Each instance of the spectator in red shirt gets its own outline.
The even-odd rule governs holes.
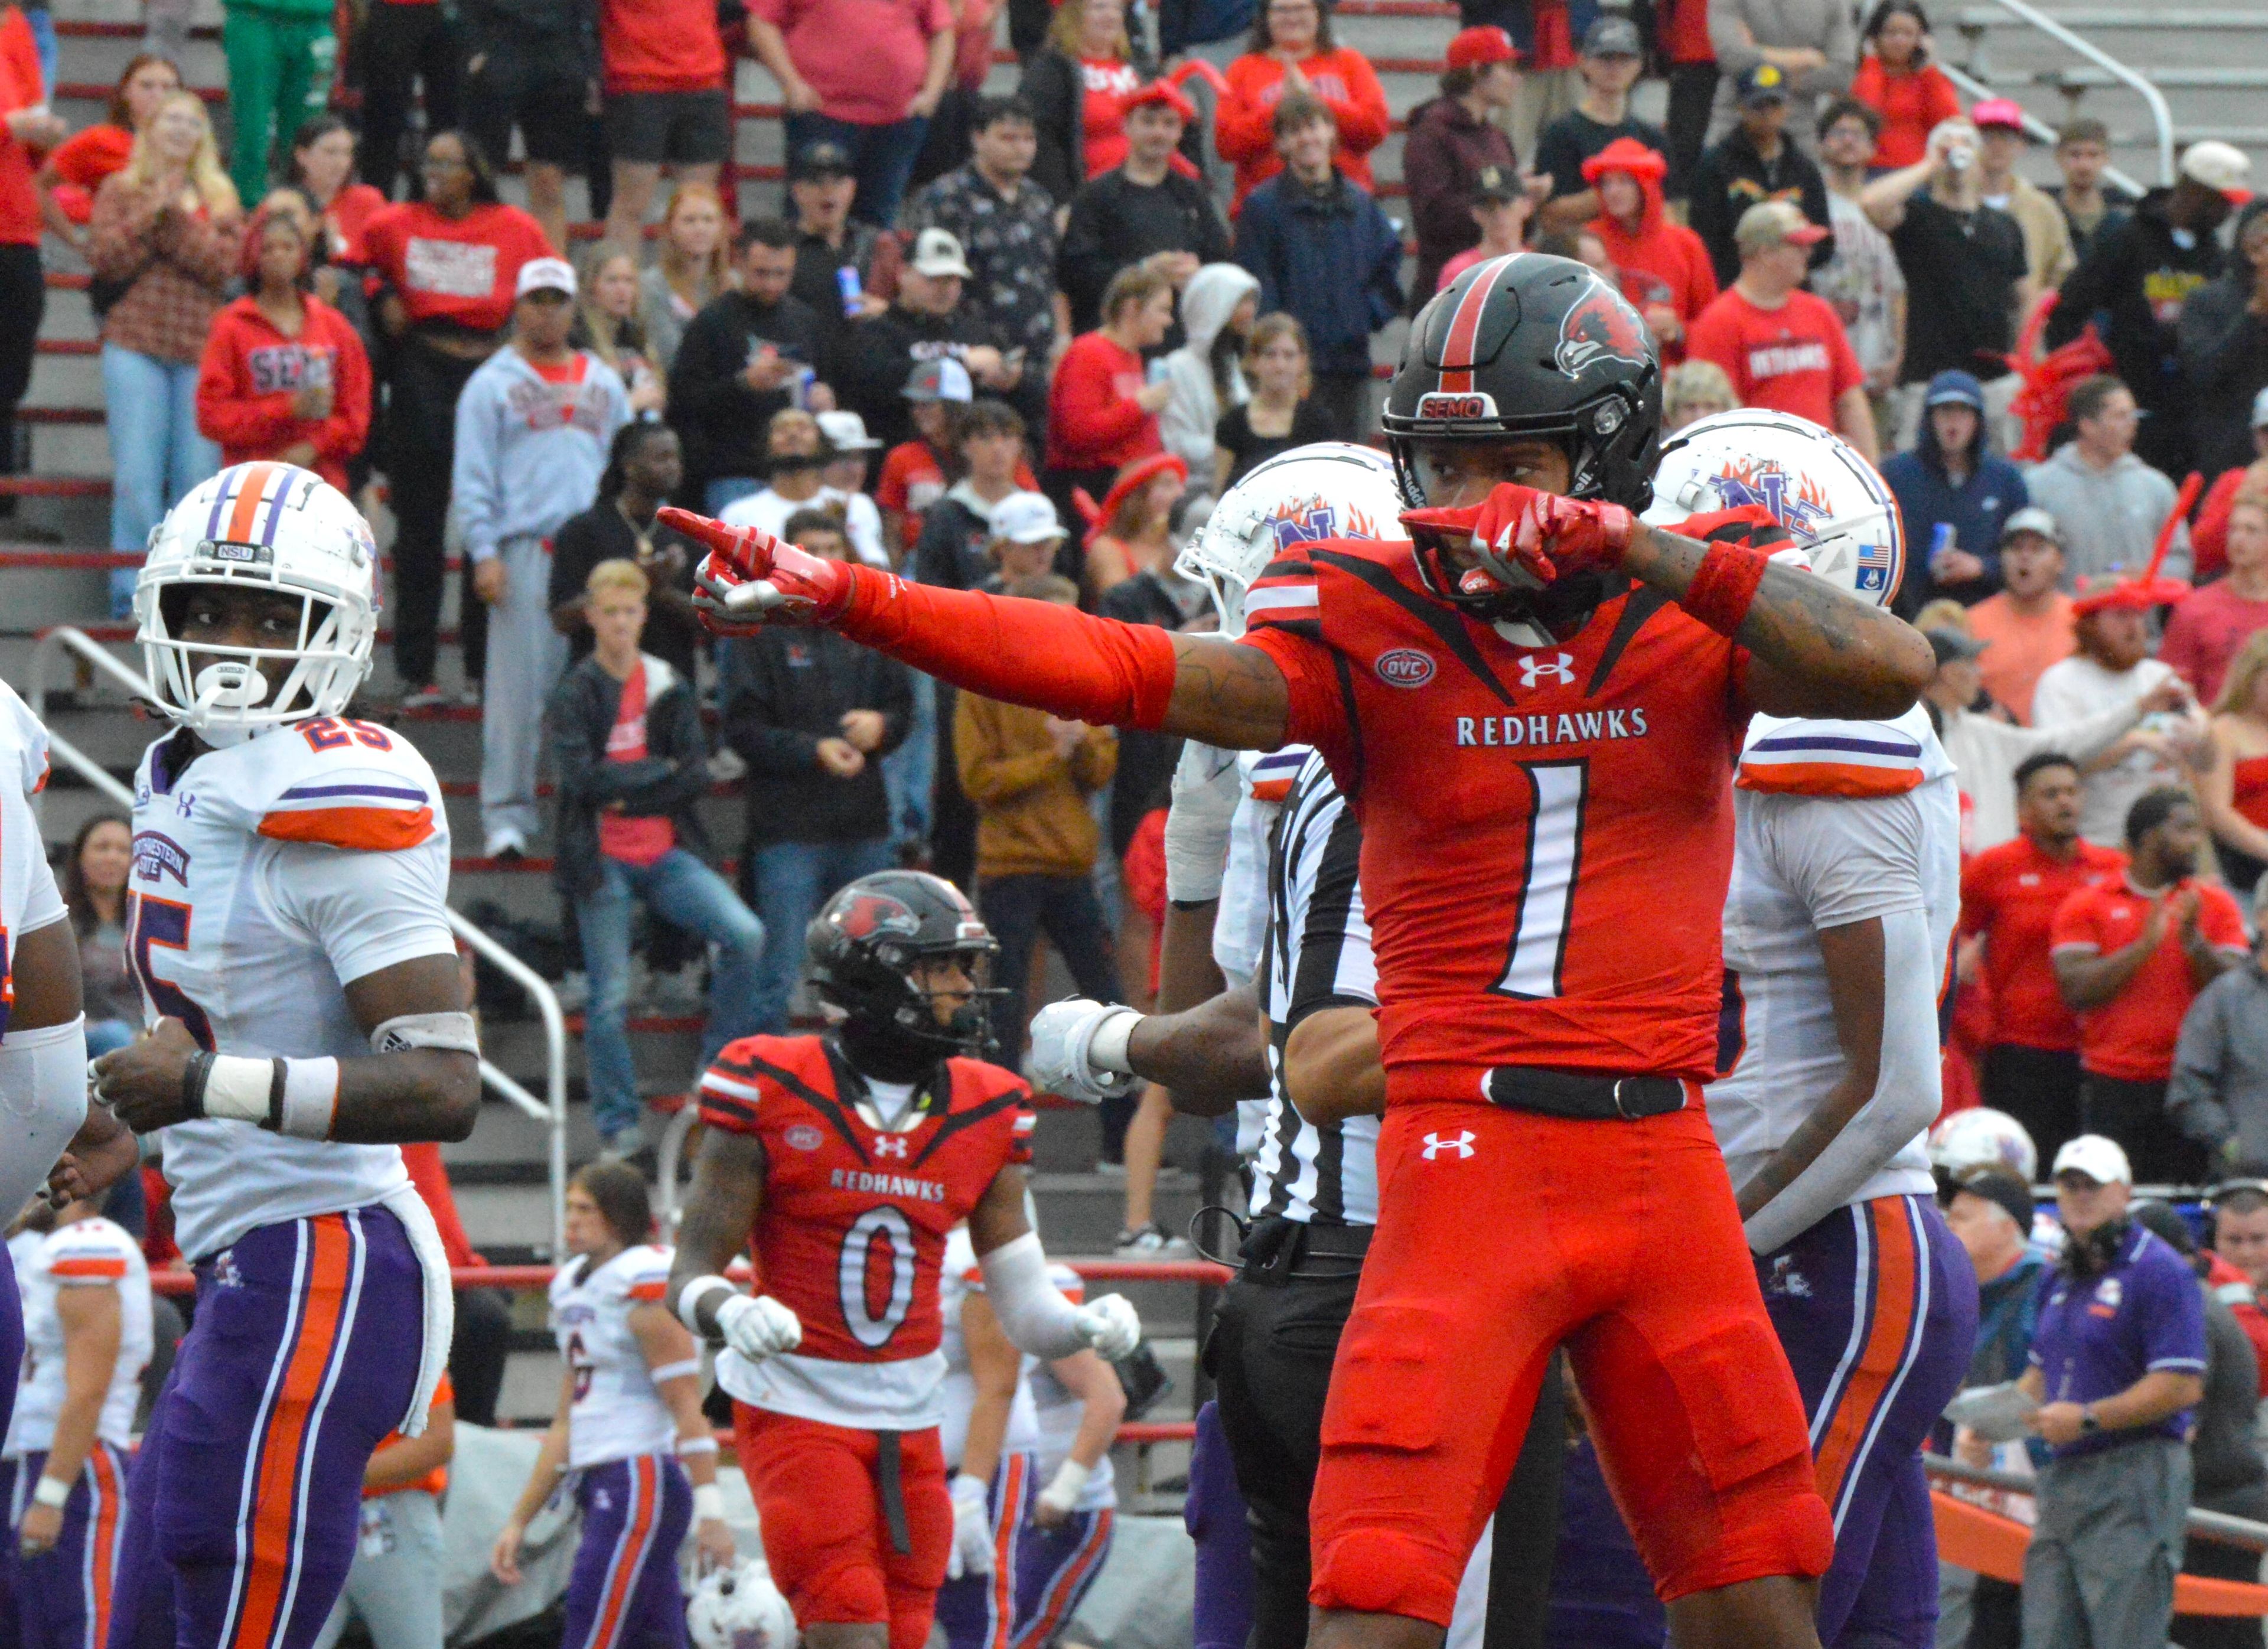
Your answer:
[[[2190,529],[2190,548],[2194,558],[2190,575],[2199,582],[2220,577],[2228,568],[2228,512],[2235,508],[2240,492],[2268,499],[2268,389],[2263,389],[2252,401],[2252,449],[2262,455],[2239,469],[2224,469],[2216,476],[2198,512],[2197,524]]]
[[[2089,843],[2078,835],[2081,782],[2074,761],[2058,751],[2043,751],[2026,759],[2014,771],[2019,836],[1970,858],[1962,871],[1961,923],[1963,938],[1983,941],[1982,974],[1990,1005],[1991,1040],[1983,1060],[1983,1101],[2021,1122],[2048,1161],[2065,1141],[2080,1133],[2080,1033],[2075,1017],[2062,998],[2050,955],[2050,930],[2056,913],[2068,896],[2117,879],[2125,865],[2124,854]]]
[[[338,274],[338,267],[360,264],[362,233],[372,216],[390,203],[373,186],[355,180],[356,135],[338,116],[325,114],[303,122],[292,137],[284,182],[304,195],[320,222],[321,237],[310,251],[317,295],[356,320],[364,314],[360,293],[349,291]]]
[[[435,680],[437,633],[445,573],[444,544],[453,460],[455,407],[465,383],[501,343],[513,308],[519,268],[553,251],[532,216],[500,201],[488,158],[464,133],[443,130],[429,139],[422,166],[424,199],[387,207],[364,225],[363,251],[378,328],[392,341],[387,421],[378,460],[387,475],[397,531],[394,544],[394,659],[408,708],[429,708],[443,701]],[[485,671],[485,607],[472,598],[468,581],[460,593],[460,636],[468,683],[477,684]]]
[[[91,217],[94,194],[104,179],[126,166],[135,138],[168,92],[180,88],[180,74],[170,59],[144,51],[129,59],[108,99],[106,121],[73,135],[47,152],[37,174],[46,225],[68,244],[84,250],[85,225]]]
[[[2051,953],[2060,995],[2080,1018],[2081,1064],[2080,1120],[2085,1131],[2105,1134],[2126,1148],[2139,1182],[2191,1183],[2205,1177],[2204,1148],[2183,1137],[2165,1112],[2165,1097],[2182,1021],[2196,995],[2227,968],[2242,962],[2250,952],[2241,909],[2225,888],[2194,880],[2205,834],[2199,810],[2186,789],[2163,785],[2145,793],[2130,809],[2124,826],[2130,862],[2124,878],[2073,893],[2057,911],[2051,926]]]
[[[1686,328],[1719,296],[1718,284],[1708,250],[1697,234],[1666,215],[1663,185],[1668,165],[1663,156],[1633,138],[1621,137],[1583,164],[1582,177],[1598,194],[1602,211],[1587,226],[1598,235],[1620,275],[1623,295],[1643,314],[1668,365],[1684,358]]]
[[[44,276],[39,254],[41,223],[40,196],[34,181],[34,152],[61,139],[66,129],[47,108],[35,39],[20,9],[10,4],[0,14],[0,471],[14,470],[16,408],[27,389],[44,304]]]
[[[784,136],[791,154],[819,142],[838,143],[850,155],[858,180],[854,210],[865,221],[885,228],[894,223],[929,123],[953,74],[956,46],[954,16],[948,0],[752,0],[748,21],[751,44],[780,85],[787,111]],[[643,4],[647,0],[617,0],[622,4]]]
[[[250,232],[257,250],[256,290],[226,306],[209,333],[195,394],[200,432],[220,445],[224,465],[273,458],[313,469],[342,491],[348,490],[347,462],[361,451],[369,433],[372,393],[370,364],[360,339],[339,312],[303,290],[309,247],[298,222],[287,213],[257,216]]]
[[[1797,415],[1834,430],[1871,462],[1878,460],[1876,435],[1861,369],[1832,306],[1802,288],[1811,249],[1830,232],[1789,202],[1764,201],[1746,210],[1734,232],[1742,262],[1740,276],[1690,326],[1686,342],[1690,357],[1713,361],[1726,371],[1743,405],[1765,407]]]
[[[1228,93],[1223,97],[1214,123],[1218,152],[1235,166],[1235,188],[1229,215],[1233,217],[1252,189],[1283,169],[1272,125],[1275,106],[1289,92],[1302,92],[1327,106],[1334,119],[1339,136],[1334,161],[1342,173],[1368,192],[1374,188],[1368,155],[1386,138],[1391,123],[1387,99],[1375,72],[1359,51],[1336,45],[1319,0],[1263,0],[1258,10],[1248,49],[1227,66]]]
[[[1099,497],[1109,490],[1121,467],[1163,450],[1157,416],[1173,393],[1169,383],[1146,383],[1142,352],[1161,344],[1174,320],[1174,292],[1169,278],[1158,269],[1138,264],[1115,276],[1102,295],[1102,327],[1072,341],[1057,372],[1051,395],[1046,453],[1048,489],[1064,519],[1079,519],[1071,495],[1075,487]]]
[[[2268,1313],[2260,1303],[2261,1290],[2268,1287],[2268,1182],[2251,1179],[2224,1182],[2208,1198],[2214,1218],[2213,1252],[2220,1260],[2232,1266],[2250,1281],[2253,1298],[2249,1301],[2225,1296],[2239,1322],[2253,1343],[2262,1367],[2262,1396],[2268,1396]]]
[[[2177,607],[2164,633],[2158,657],[2191,683],[2201,702],[2216,702],[2230,660],[2250,637],[2268,626],[2268,497],[2246,492],[2234,499],[2226,527],[2227,577],[2198,586]]]
[[[729,59],[719,31],[715,0],[599,0],[599,35],[612,188],[605,238],[614,247],[636,254],[663,166],[668,164],[677,182],[713,185],[732,144],[732,118],[728,89]],[[866,51],[881,45],[863,18],[859,25],[842,24],[839,51]],[[800,145],[794,111],[817,106],[788,94],[790,150]],[[750,14],[749,36],[762,48],[757,18]]]
[[[2241,892],[2254,893],[2268,864],[2268,635],[2256,634],[2241,648],[2228,666],[2212,719],[2209,764],[2198,780],[2200,797],[2224,878]]]
[[[1850,95],[1881,116],[1874,165],[1887,170],[1912,166],[1924,158],[1929,133],[1941,121],[1961,114],[1960,95],[1943,70],[1928,61],[1926,15],[1914,0],[1881,0],[1867,18],[1863,33],[1870,51],[1861,57]]]

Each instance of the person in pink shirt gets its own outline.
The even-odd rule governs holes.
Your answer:
[[[792,155],[821,141],[840,144],[852,158],[858,185],[853,210],[858,217],[884,228],[894,224],[930,122],[953,76],[958,43],[954,14],[949,0],[753,0],[748,11],[749,40],[757,56],[780,85],[786,112],[785,145]]]
[[[2158,657],[2191,683],[2201,702],[2215,703],[2230,660],[2250,636],[2268,627],[2268,499],[2246,492],[2237,497],[2229,510],[2226,538],[2228,572],[2225,578],[2199,586],[2180,605],[2166,629]]]

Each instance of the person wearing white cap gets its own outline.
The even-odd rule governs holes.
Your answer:
[[[620,377],[593,352],[569,347],[577,283],[573,269],[562,258],[531,258],[518,272],[512,342],[474,372],[457,404],[452,485],[454,513],[471,563],[474,590],[490,609],[490,641],[482,710],[482,812],[485,856],[507,858],[524,854],[540,828],[536,775],[544,703],[565,661],[566,641],[552,625],[549,606],[549,541],[566,521],[592,504],[615,432],[630,416],[628,392]]]
[[[2268,261],[2268,200],[2250,202],[2237,215],[2232,242],[2235,253],[2219,278],[2189,296],[2183,306],[2178,330],[2183,372],[2190,391],[2186,402],[2196,467],[2210,477],[2249,466],[2259,455],[2264,386],[2268,386],[2263,350],[2268,334],[2253,308]]]
[[[2083,1644],[2146,1649],[2166,1645],[2193,1476],[2186,1439],[2191,1411],[2204,1393],[2206,1351],[2204,1297],[2186,1261],[2172,1246],[2130,1218],[2133,1176],[2124,1150],[2102,1135],[2083,1135],[2065,1143],[2052,1165],[2059,1217],[2068,1239],[2062,1259],[2045,1285],[2029,1366],[2017,1386],[2040,1405],[2027,1424],[2053,1452],[2039,1476],[2036,1525],[2024,1559],[2022,1598],[2024,1649],[2062,1649]]]
[[[1022,380],[1023,353],[1004,351],[995,329],[980,306],[964,300],[964,287],[970,272],[960,241],[946,229],[932,228],[920,232],[900,276],[897,297],[887,312],[855,321],[836,338],[829,377],[843,406],[861,413],[867,428],[888,445],[905,439],[910,424],[902,391],[917,363],[942,358],[955,360],[982,390],[1012,394]]]
[[[882,444],[867,433],[863,418],[856,412],[832,409],[816,414],[818,425],[835,455],[821,474],[824,485],[848,493],[862,493],[866,490],[872,453],[880,450]]]
[[[2208,139],[2191,145],[2182,155],[2176,183],[2148,192],[2126,221],[2103,229],[2064,286],[2046,329],[2045,344],[2052,350],[2077,337],[2092,317],[2106,312],[2110,320],[2102,335],[2144,416],[2135,449],[2146,462],[2172,475],[2183,475],[2193,466],[2184,379],[2179,368],[2178,324],[2184,298],[2221,273],[2226,258],[2216,233],[2235,209],[2250,202],[2250,161],[2241,151],[2224,142]]]

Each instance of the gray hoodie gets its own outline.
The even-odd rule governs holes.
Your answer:
[[[1160,415],[1160,433],[1165,450],[1181,457],[1189,466],[1192,487],[1210,492],[1214,471],[1215,428],[1226,409],[1216,391],[1210,357],[1215,342],[1240,303],[1259,291],[1259,282],[1241,266],[1226,262],[1204,265],[1191,278],[1181,299],[1181,315],[1188,341],[1165,358],[1164,370],[1174,394]],[[1230,405],[1240,404],[1249,397],[1239,365],[1230,364]]]
[[[628,393],[619,375],[590,351],[578,351],[583,368],[579,381],[552,383],[538,373],[516,348],[509,345],[492,355],[468,379],[457,404],[452,509],[474,560],[490,559],[507,538],[550,536],[571,517],[592,506],[615,434],[630,417]]]
[[[2062,534],[2067,590],[2080,575],[2101,575],[2121,570],[2138,574],[2146,567],[2158,531],[2176,501],[2176,490],[2169,477],[2128,453],[2101,471],[2081,458],[2075,441],[2022,471],[2033,504],[2051,511]],[[2186,525],[2177,527],[2163,570],[2164,577],[2188,578],[2193,563]]]

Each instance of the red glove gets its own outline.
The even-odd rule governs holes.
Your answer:
[[[828,625],[847,609],[853,592],[853,571],[846,563],[814,556],[755,528],[736,527],[674,506],[664,506],[656,519],[710,550],[696,571],[697,591],[692,601],[705,629],[718,635],[747,635],[770,625]]]
[[[1637,524],[1628,509],[1598,500],[1568,498],[1507,482],[1496,486],[1481,505],[1469,508],[1421,510],[1404,513],[1400,520],[1414,533],[1448,539],[1453,546],[1471,548],[1478,561],[1459,577],[1459,593],[1469,596],[1535,592],[1565,573],[1587,565],[1618,566]]]
[[[1752,504],[1727,510],[1697,514],[1667,529],[1680,536],[1707,541],[1733,541],[1754,545],[1755,531],[1723,534],[1723,540],[1714,539],[1726,527],[1736,525],[1751,529],[1769,529],[1780,525],[1765,506]]]

